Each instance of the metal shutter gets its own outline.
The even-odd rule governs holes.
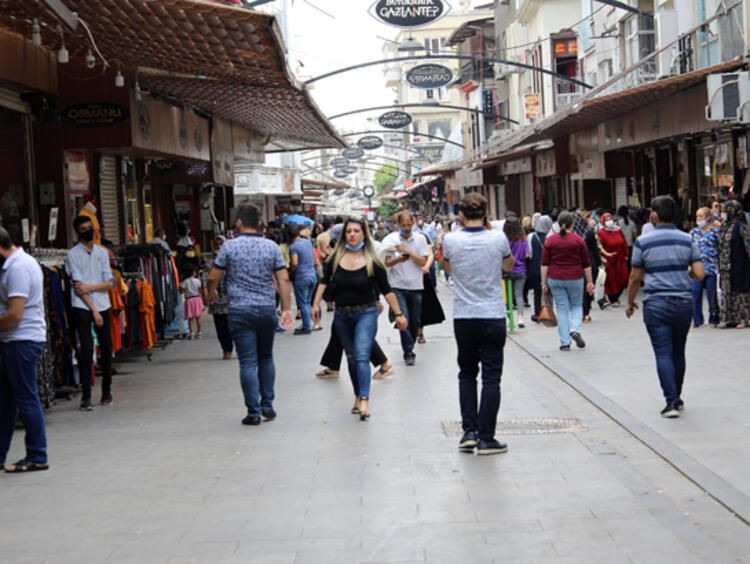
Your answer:
[[[121,237],[122,228],[120,220],[117,174],[117,161],[116,157],[106,156],[101,156],[100,161],[99,182],[101,206],[102,227],[105,233],[106,238],[110,240],[117,245],[122,244]]]
[[[29,106],[21,99],[20,95],[15,92],[6,89],[0,88],[0,107],[7,108],[22,113],[29,113]]]

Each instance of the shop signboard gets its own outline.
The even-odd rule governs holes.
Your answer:
[[[348,166],[351,162],[346,158],[342,157],[338,157],[333,159],[328,163],[333,167],[336,168],[340,168]]]
[[[436,22],[450,11],[451,7],[447,0],[377,0],[372,4],[370,11],[371,15],[385,24],[402,28],[413,28],[427,25]]]
[[[413,87],[425,89],[437,89],[450,83],[453,79],[453,73],[451,69],[443,65],[435,64],[422,64],[414,67],[406,72],[406,80]]]
[[[76,104],[68,107],[61,111],[61,118],[68,123],[78,127],[101,127],[113,125],[129,119],[129,112],[128,108],[117,104],[104,102],[100,103],[94,103]]]
[[[65,182],[67,189],[67,193],[72,196],[83,196],[90,194],[91,170],[91,158],[89,154],[83,151],[66,151],[64,157]]]
[[[426,158],[430,160],[437,160],[441,158],[445,145],[443,144],[426,144],[424,145],[413,145],[412,148],[418,152],[420,156]]]
[[[523,100],[525,115],[526,120],[532,120],[536,119],[540,117],[540,97],[538,93],[529,93],[523,95]]]
[[[410,114],[402,111],[390,111],[385,113],[378,118],[378,123],[383,127],[390,129],[399,129],[407,126],[412,123],[412,118]]]
[[[383,146],[383,141],[380,137],[373,135],[369,135],[358,139],[357,146],[365,150],[374,150],[379,148]]]
[[[357,147],[348,148],[343,150],[340,154],[345,158],[351,160],[356,160],[361,158],[364,154],[364,149]]]
[[[351,175],[353,173],[351,172],[350,172],[346,169],[336,169],[333,174],[335,178],[339,178],[340,179],[345,178]]]
[[[356,173],[358,169],[354,166],[348,166],[337,169],[340,170],[346,173],[349,175]]]

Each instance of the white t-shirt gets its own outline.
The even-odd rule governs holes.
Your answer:
[[[443,242],[444,257],[451,263],[451,276],[454,281],[454,319],[502,319],[506,317],[506,309],[503,297],[502,268],[503,260],[512,254],[507,237],[503,232],[481,228],[465,228],[461,231],[445,235]]]
[[[12,298],[25,298],[26,302],[22,319],[16,326],[0,333],[0,342],[28,341],[37,342],[46,342],[46,325],[44,309],[44,280],[41,268],[35,259],[19,248],[6,260],[0,270],[0,316],[8,311],[8,301]]]
[[[423,291],[423,278],[424,274],[421,267],[416,264],[414,260],[411,259],[402,263],[395,265],[388,269],[388,278],[390,286],[395,289]],[[399,244],[403,244],[415,252],[420,256],[425,257],[429,256],[426,236],[413,231],[409,240],[402,238],[400,232],[396,231],[385,237],[381,243],[383,255],[387,258],[394,258],[399,254],[395,249]]]
[[[191,277],[182,281],[180,285],[184,289],[185,298],[187,299],[195,297],[200,297],[200,292],[202,285],[200,279]]]

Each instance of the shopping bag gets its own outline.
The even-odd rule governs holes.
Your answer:
[[[538,321],[547,327],[557,327],[557,321],[549,294],[548,292],[544,297],[543,305],[538,316]]]
[[[607,277],[605,268],[601,267],[598,269],[598,273],[596,281],[595,286],[594,298],[597,302],[605,298],[605,286]]]

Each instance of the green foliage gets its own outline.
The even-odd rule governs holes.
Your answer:
[[[393,186],[394,183],[398,176],[397,168],[391,164],[383,164],[375,174],[374,185],[377,194],[380,194]],[[395,200],[381,200],[379,211],[379,215],[385,218],[389,217],[399,209],[399,203]]]

